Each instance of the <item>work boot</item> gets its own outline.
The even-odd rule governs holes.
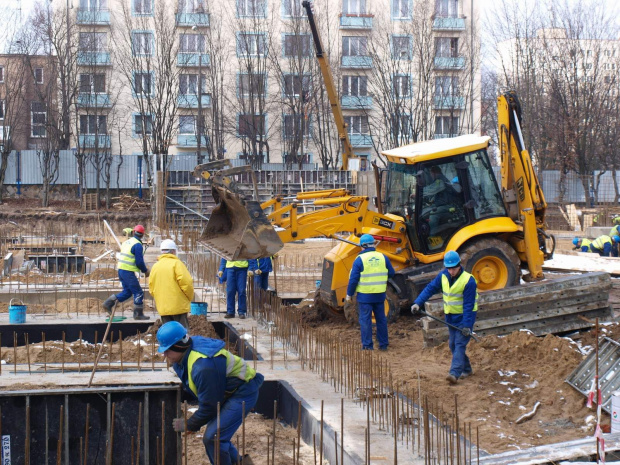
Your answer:
[[[230,319],[236,317],[234,316],[236,315],[227,313],[224,317],[226,319]]]
[[[144,315],[143,312],[143,305],[134,305],[133,314],[134,321],[135,320],[148,320],[151,318],[149,317]]]
[[[460,375],[459,379],[463,379],[473,375],[473,371],[469,372],[464,372]]]
[[[112,295],[104,301],[102,305],[108,314],[111,314],[112,310],[112,309],[118,300],[116,296],[117,295]]]
[[[458,379],[454,376],[454,375],[451,374],[447,375],[446,379],[451,385],[457,384]]]
[[[246,315],[244,314],[239,314],[239,319],[245,319],[246,317]]]

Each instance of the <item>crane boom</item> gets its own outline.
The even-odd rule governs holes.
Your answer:
[[[346,125],[334,83],[328,59],[323,49],[320,38],[311,7],[311,2],[307,0],[303,0],[302,5],[306,11],[315,46],[316,53],[332,111],[337,128],[342,151],[342,170],[348,170],[348,160],[355,157],[348,134]]]

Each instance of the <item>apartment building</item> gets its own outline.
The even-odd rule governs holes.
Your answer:
[[[199,156],[198,161],[224,157],[259,162],[320,163],[331,155],[334,167],[339,165],[338,131],[334,126],[305,13],[300,0],[79,0],[79,7],[70,10],[76,24],[77,56],[76,146],[83,151],[118,154],[164,153]],[[480,81],[475,2],[460,0],[316,0],[313,7],[340,100],[350,140],[357,155],[370,162],[378,151],[418,140],[447,137],[480,131]],[[58,9],[64,8],[65,1],[55,3]]]

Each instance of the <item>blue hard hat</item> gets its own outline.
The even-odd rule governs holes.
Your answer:
[[[454,184],[459,183],[459,181],[458,176],[456,176],[452,179],[451,183]]]
[[[620,242],[620,236],[616,235],[613,235],[612,238],[613,242],[617,243]]]
[[[364,234],[360,237],[359,244],[363,246],[364,245],[374,244],[375,240],[373,236],[369,234]]]
[[[580,240],[578,237],[575,237],[572,242],[575,247],[577,247]]]
[[[460,258],[459,254],[455,251],[448,251],[444,256],[444,265],[445,267],[450,268],[454,267],[460,264]]]
[[[179,341],[187,342],[188,338],[187,330],[183,325],[176,321],[170,321],[161,326],[158,331],[156,336],[159,344],[158,352],[163,353]]]

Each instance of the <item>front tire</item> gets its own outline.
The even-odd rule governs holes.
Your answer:
[[[519,258],[515,250],[506,242],[496,238],[479,239],[466,246],[460,253],[461,257],[461,262],[465,270],[471,273],[476,278],[478,290],[483,291],[501,289],[519,284],[521,275]]]

